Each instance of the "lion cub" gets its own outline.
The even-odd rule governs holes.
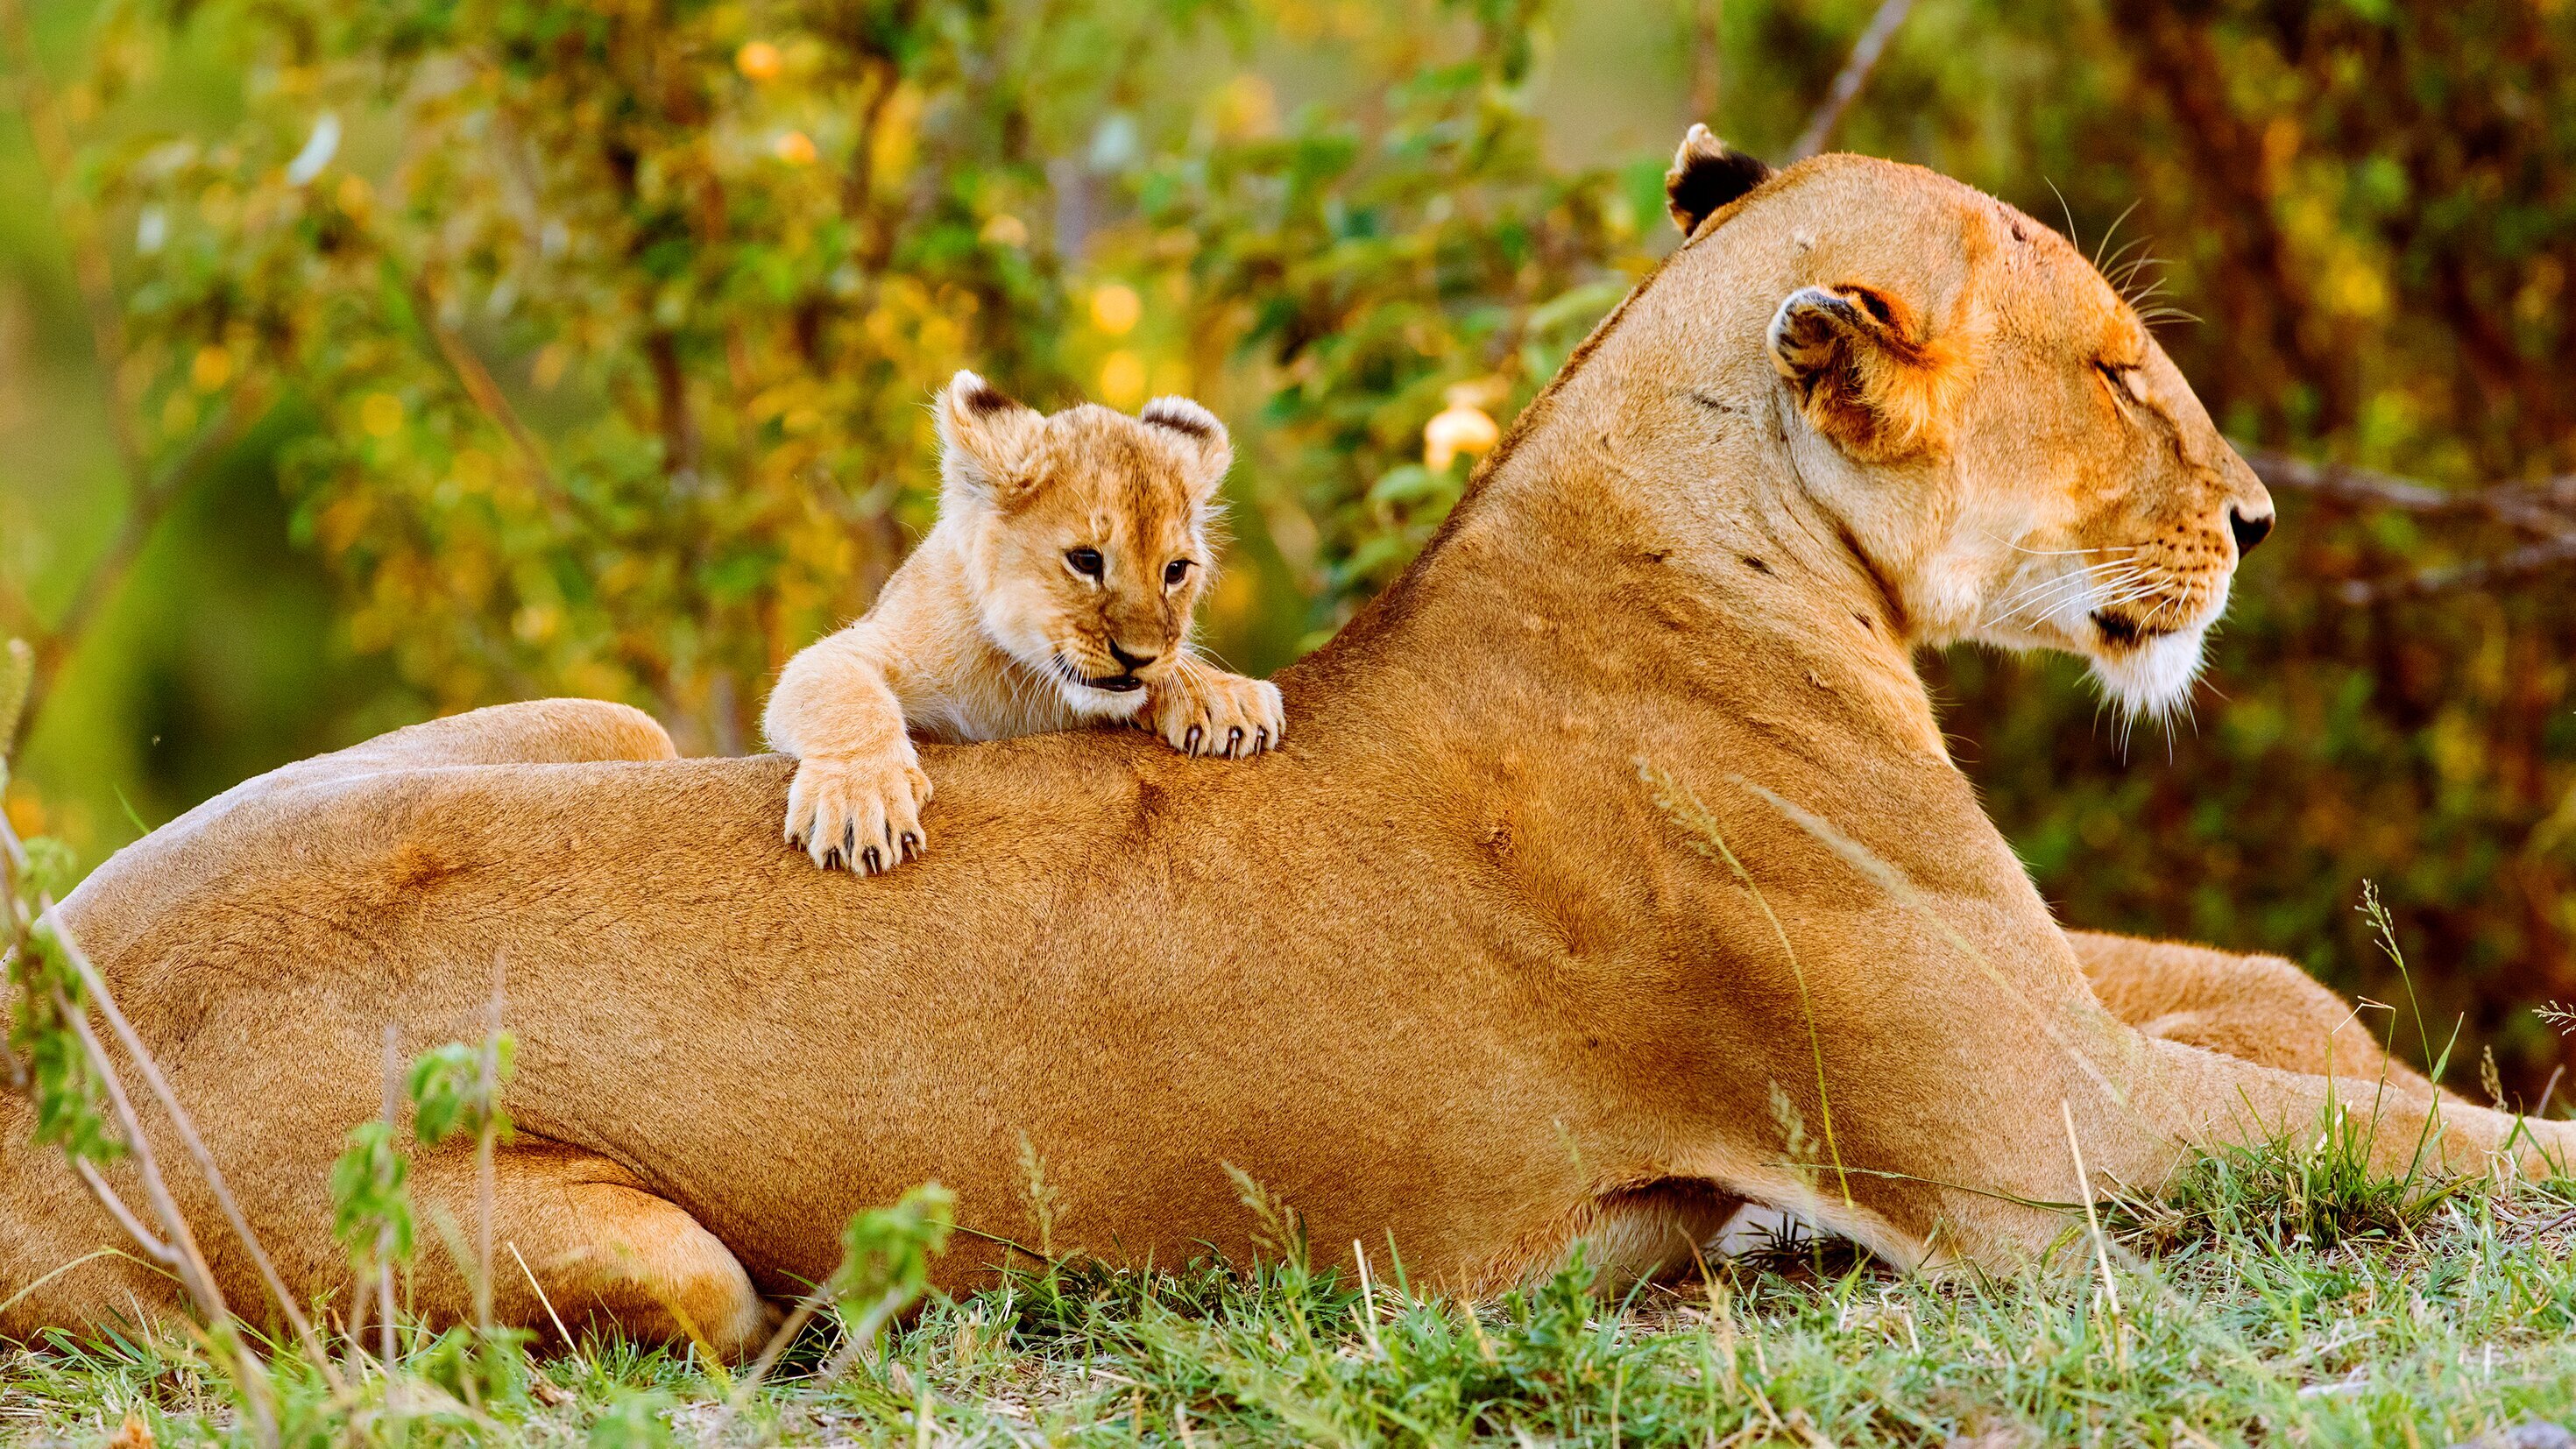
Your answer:
[[[1213,414],[1185,398],[1155,398],[1135,418],[1089,403],[1047,416],[1003,395],[971,372],[960,371],[935,401],[943,484],[938,521],[860,620],[794,656],[766,708],[764,730],[772,746],[801,760],[790,791],[785,836],[821,866],[880,873],[923,849],[919,810],[932,793],[909,735],[951,742],[986,741],[1121,718],[1151,728],[1184,754],[1245,758],[1278,744],[1285,724],[1277,687],[1214,668],[1189,643],[1193,606],[1208,577],[1214,494],[1232,459],[1227,433]]]

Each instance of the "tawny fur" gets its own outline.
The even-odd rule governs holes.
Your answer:
[[[765,711],[768,742],[801,762],[790,787],[784,835],[816,862],[876,874],[916,855],[927,843],[919,812],[932,793],[913,738],[965,744],[1129,719],[1150,728],[1182,753],[1244,759],[1274,746],[1285,730],[1278,688],[1213,666],[1190,643],[1192,611],[1214,567],[1211,531],[1216,491],[1232,461],[1226,430],[1211,413],[1184,398],[1155,398],[1136,418],[1087,404],[1047,417],[1004,396],[971,372],[960,372],[936,399],[943,483],[939,519],[861,619],[792,658]]]
[[[922,752],[941,849],[877,883],[816,871],[776,837],[792,761],[668,759],[646,724],[611,706],[547,703],[467,715],[257,782],[120,853],[66,907],[295,1285],[344,1292],[326,1177],[347,1128],[376,1112],[384,1025],[410,1050],[477,1032],[498,960],[520,1049],[498,1197],[504,1227],[567,1312],[618,1314],[646,1292],[612,1270],[639,1261],[719,1322],[757,1323],[740,1283],[789,1294],[831,1270],[844,1217],[933,1177],[957,1191],[965,1234],[938,1270],[959,1287],[1036,1236],[1023,1152],[1043,1164],[1056,1248],[1169,1265],[1253,1241],[1229,1166],[1298,1207],[1319,1250],[1392,1240],[1417,1285],[1477,1290],[1547,1269],[1589,1233],[1622,1273],[1654,1271],[1744,1197],[1798,1210],[1900,1259],[2015,1265],[2059,1235],[2077,1183],[2061,1112],[2071,1113],[2094,1184],[2156,1185],[2192,1147],[2311,1127],[2335,1100],[2368,1119],[2377,1166],[2400,1170],[2420,1139],[2447,1168],[2535,1167],[2576,1129],[2446,1102],[2354,1046],[2338,1007],[2278,964],[2065,934],[1947,756],[1911,653],[1944,638],[2054,644],[2105,661],[2136,645],[2092,615],[2169,624],[2195,648],[2233,573],[2229,512],[2268,514],[2264,494],[2111,287],[2047,228],[1951,180],[1883,161],[1827,156],[1793,168],[1705,218],[1535,402],[1415,568],[1281,685],[1298,731],[1253,762],[1193,760],[1131,732],[1079,731]],[[1781,305],[1806,287],[1864,287],[1901,299],[1922,327],[1981,329],[1937,449],[1866,463],[1818,430],[1767,341]],[[0,1104],[0,1291],[13,1292],[118,1237],[13,1100]],[[18,1298],[6,1332],[176,1310],[167,1280],[99,1257]],[[2151,592],[2016,611],[2017,590],[2088,587],[2074,548],[2152,557]],[[1640,765],[1663,771],[1703,801],[1762,899],[1660,809]],[[495,736],[543,742],[558,727],[608,742],[603,763],[491,763]],[[1786,1161],[1776,1091],[1823,1140],[1812,1022],[1841,1163]],[[465,1280],[430,1246],[416,1295],[432,1316],[464,1312]],[[234,1302],[256,1304],[255,1281],[187,1190]],[[506,1321],[543,1330],[535,1298],[507,1271],[496,1280]],[[1758,793],[1829,822],[1869,869]],[[471,1211],[435,1171],[437,1206]]]

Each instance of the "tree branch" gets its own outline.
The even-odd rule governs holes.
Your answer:
[[[112,267],[96,213],[67,188],[76,165],[76,149],[51,84],[41,67],[23,0],[0,0],[0,43],[6,44],[17,84],[18,106],[28,128],[45,187],[64,233],[76,287],[84,307],[108,397],[110,426],[114,444],[128,473],[139,480],[146,470],[141,442],[135,434],[120,365],[127,353],[122,308],[115,297]]]
[[[1850,105],[1863,89],[1890,39],[1909,13],[1915,0],[1883,0],[1794,145],[1789,159],[1793,162],[1818,154],[1828,144]]]
[[[2576,531],[2530,545],[2493,557],[2427,569],[2381,581],[2346,581],[2337,591],[2340,600],[2357,607],[2380,601],[2403,599],[2462,589],[2479,588],[2505,583],[2576,561]]]
[[[2534,542],[2491,557],[2431,568],[2379,581],[2348,580],[2335,590],[2340,601],[2353,606],[2499,584],[2576,561],[2576,473],[2535,485],[2505,484],[2455,490],[2373,470],[2316,464],[2278,451],[2252,450],[2243,455],[2268,488],[2301,493],[2355,508],[2386,508],[2426,517],[2478,517],[2537,536]]]
[[[31,734],[60,671],[173,502],[183,494],[205,462],[230,442],[248,421],[249,386],[235,389],[219,422],[200,432],[176,461],[155,475],[134,425],[135,406],[126,383],[128,345],[122,305],[115,292],[113,266],[98,215],[69,184],[77,163],[76,147],[55,92],[42,69],[23,0],[0,0],[0,44],[4,44],[47,194],[64,237],[77,289],[89,322],[94,357],[101,374],[111,434],[134,497],[130,513],[105,552],[82,581],[62,619],[49,629],[40,627],[30,606],[13,589],[0,593],[8,627],[25,630],[36,650],[35,673],[17,729]],[[16,737],[0,738],[0,754],[6,754]]]
[[[551,504],[560,507],[568,503],[539,440],[530,431],[477,353],[467,342],[441,319],[437,300],[425,279],[416,276],[410,287],[412,304],[421,324],[470,401],[498,431],[508,438],[530,479]]]
[[[1689,120],[1717,126],[1721,96],[1722,68],[1721,29],[1723,0],[1684,0],[1684,22],[1689,59]]]
[[[139,476],[133,501],[117,532],[83,578],[69,606],[52,627],[35,632],[35,668],[17,728],[30,735],[66,663],[120,586],[167,513],[198,479],[205,466],[238,439],[258,411],[258,389],[246,383],[233,391],[222,413],[198,432],[179,456],[156,476]]]

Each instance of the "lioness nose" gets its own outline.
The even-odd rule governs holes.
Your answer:
[[[1124,671],[1132,673],[1152,663],[1158,656],[1154,653],[1132,654],[1113,641],[1108,646],[1110,653]]]
[[[2268,512],[2250,516],[2232,504],[2228,512],[2228,521],[2240,556],[2249,553],[2267,537],[2274,525],[2275,516]]]

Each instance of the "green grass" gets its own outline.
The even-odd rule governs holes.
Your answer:
[[[1154,1275],[1075,1266],[929,1308],[840,1383],[814,1381],[834,1334],[820,1325],[728,1424],[728,1379],[689,1355],[592,1341],[581,1355],[500,1353],[478,1373],[464,1335],[413,1335],[391,1388],[380,1370],[338,1405],[304,1365],[279,1364],[289,1443],[614,1445],[725,1442],[1154,1446],[1199,1449],[1255,1443],[1732,1444],[2450,1444],[2525,1418],[2576,1414],[2576,1183],[2469,1190],[2455,1183],[2373,1181],[2324,1139],[2203,1158],[2157,1198],[2110,1203],[2102,1253],[2079,1221],[2048,1260],[2012,1277],[1899,1274],[1834,1244],[1780,1244],[1678,1290],[1643,1288],[1621,1304],[1592,1298],[1574,1274],[1469,1312],[1379,1280],[1371,1315],[1352,1278],[1282,1259],[1246,1273],[1205,1265]],[[96,1445],[138,1412],[162,1445],[231,1442],[224,1377],[184,1337],[166,1336],[35,1347],[0,1363],[0,1441]],[[2111,1312],[2098,1265],[2109,1261],[2121,1311]]]

